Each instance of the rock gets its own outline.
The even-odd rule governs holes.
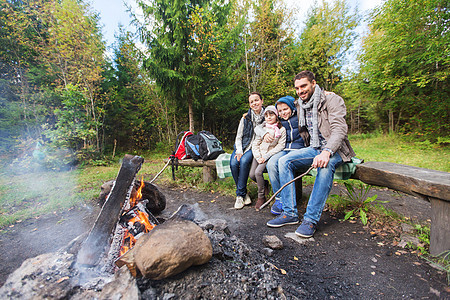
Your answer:
[[[98,299],[104,299],[131,300],[140,299],[140,293],[138,287],[136,283],[136,278],[132,276],[128,268],[124,266],[115,273],[114,280],[106,284],[99,295]]]
[[[212,256],[212,248],[211,243],[200,227],[191,221],[183,220],[170,220],[160,225],[156,226],[153,230],[139,238],[135,246],[128,252],[133,252],[135,263],[141,274],[148,278],[157,280],[169,277],[179,273],[194,265],[200,265],[209,261]]]
[[[265,255],[271,257],[273,255],[274,251],[273,249],[267,248],[263,248],[261,252]]]
[[[222,231],[228,235],[232,234],[231,233],[228,227],[226,220],[220,219],[208,219],[198,224],[202,229],[207,230]]]
[[[400,247],[404,248],[410,243],[416,247],[419,246],[420,242],[420,240],[416,237],[409,234],[403,233],[405,234],[401,234],[400,238],[401,240],[398,245]]]
[[[273,235],[264,235],[263,238],[263,244],[268,247],[272,249],[278,250],[283,249],[283,244],[282,242],[277,236]]]
[[[414,233],[416,231],[414,227],[411,225],[406,223],[402,223],[401,226],[403,232],[408,233]]]
[[[309,242],[313,242],[316,240],[313,237],[309,238],[303,238],[296,235],[295,233],[291,232],[286,234],[285,233],[285,237],[293,239],[295,241],[300,244],[305,244]]]

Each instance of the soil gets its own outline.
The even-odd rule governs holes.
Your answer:
[[[373,228],[365,227],[359,222],[339,221],[343,217],[325,210],[314,237],[301,244],[284,235],[295,232],[295,225],[278,228],[269,228],[264,224],[273,217],[268,207],[257,213],[253,207],[247,206],[240,210],[233,210],[234,199],[214,193],[199,192],[194,189],[183,189],[167,186],[159,187],[166,197],[167,205],[160,217],[169,217],[181,204],[197,204],[203,213],[209,218],[226,220],[231,234],[235,236],[257,255],[258,259],[280,271],[273,286],[283,290],[287,299],[334,299],[338,298],[353,299],[450,299],[450,289],[446,279],[447,274],[433,267],[413,251],[396,246],[399,232],[388,228]],[[95,205],[75,208],[60,214],[53,214],[23,221],[2,229],[0,237],[0,286],[4,283],[8,275],[21,265],[25,259],[56,250],[66,245],[74,238],[88,231],[96,219],[100,208]],[[149,282],[143,279],[139,283],[144,299],[156,299],[156,295],[162,299],[182,299],[182,293],[187,287],[190,276],[204,272],[219,264],[230,269],[230,264],[225,264],[213,259],[210,263],[200,267],[191,268],[173,278],[158,282]],[[378,195],[378,199],[383,201],[390,200],[385,206],[420,223],[429,222],[431,209],[429,203],[421,199],[384,189],[376,189],[370,193]],[[249,299],[258,298],[257,296],[245,297],[236,289],[233,280],[247,281],[250,286],[253,278],[223,275],[225,279],[219,289],[210,289],[214,294],[195,295],[195,290],[191,290],[193,299],[226,299],[230,298]],[[283,243],[283,249],[274,251],[271,256],[262,241],[264,235],[276,235]],[[200,290],[211,284],[206,279],[195,287]],[[265,276],[264,268],[254,272],[255,276]],[[340,194],[340,187],[334,186],[331,194]],[[311,187],[304,187],[304,199],[310,192]],[[239,273],[239,266],[232,272]],[[223,284],[229,285],[227,290],[223,288]]]

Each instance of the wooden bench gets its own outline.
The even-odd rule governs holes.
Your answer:
[[[368,184],[376,186],[386,187],[422,198],[423,199],[431,202],[431,217],[430,242],[430,254],[437,255],[445,251],[450,250],[450,173],[387,162],[366,162],[356,166],[356,170],[351,179],[356,179]],[[195,161],[191,159],[179,160],[179,166],[196,167],[203,167],[203,181],[206,182],[217,180],[215,161]],[[295,182],[298,201],[301,199],[302,191],[302,183],[300,179]]]
[[[215,161],[213,160],[209,160],[205,161],[201,160],[194,161],[193,159],[186,159],[182,160],[178,160],[178,166],[189,167],[202,167],[202,176],[203,182],[209,182],[214,181],[217,179],[217,175]],[[169,159],[165,159],[164,162],[167,163]]]

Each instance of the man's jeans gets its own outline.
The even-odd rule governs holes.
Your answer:
[[[310,196],[305,215],[304,213],[303,219],[311,222],[317,224],[320,218],[328,196],[331,190],[335,171],[337,167],[344,162],[338,153],[335,153],[330,159],[326,168],[318,168],[317,173],[312,192]],[[278,162],[280,185],[281,186],[293,179],[296,171],[305,172],[311,165],[315,156],[319,155],[322,151],[310,147],[294,150],[280,158]],[[281,196],[284,214],[291,216],[298,216],[296,203],[295,184],[293,183],[282,189]]]
[[[280,184],[279,171],[279,165],[278,163],[280,158],[285,155],[293,151],[291,150],[284,150],[277,153],[270,158],[267,163],[266,167],[269,177],[270,182],[272,187],[272,190],[274,194],[278,191],[281,186]],[[280,199],[280,194],[276,195],[276,199]]]
[[[253,159],[252,151],[250,150],[246,151],[238,162],[235,156],[235,149],[231,155],[230,162],[230,166],[233,178],[237,187],[236,192],[236,196],[240,196],[244,197],[247,193],[247,182],[249,175],[250,170]]]

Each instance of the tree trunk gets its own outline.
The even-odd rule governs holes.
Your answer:
[[[190,98],[188,99],[189,115],[189,130],[192,132],[194,132],[194,120],[193,103],[192,98]]]

